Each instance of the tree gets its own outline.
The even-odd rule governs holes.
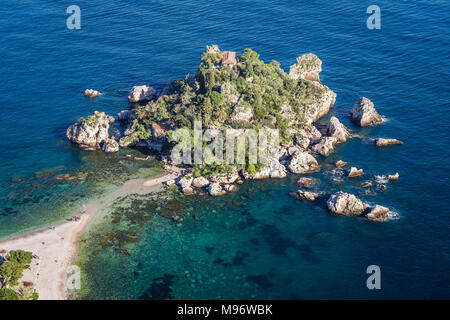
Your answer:
[[[19,294],[14,291],[14,290],[6,288],[1,288],[0,291],[0,300],[20,300]]]
[[[17,285],[19,280],[22,278],[23,274],[23,267],[18,262],[14,261],[7,261],[0,265],[0,281],[3,289],[7,286],[13,286]]]
[[[21,250],[13,250],[11,251],[10,251],[6,258],[7,260],[12,262],[14,261],[23,266],[24,270],[25,269],[29,268],[29,266],[32,260],[32,253],[27,251]]]

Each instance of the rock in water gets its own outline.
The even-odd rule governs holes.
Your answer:
[[[337,142],[338,141],[336,137],[322,137],[318,143],[314,144],[311,148],[311,150],[324,156],[328,156],[333,150],[334,152],[334,146]]]
[[[333,213],[337,214],[350,215],[355,215],[360,214],[368,208],[368,204],[358,199],[355,195],[339,191],[331,196],[327,202],[328,209]]]
[[[81,148],[85,150],[93,150],[100,149],[101,145],[108,139],[108,131],[110,122],[110,118],[103,112],[94,111],[94,114],[86,118],[81,118],[74,124],[67,129],[66,135],[68,139],[72,142],[76,144]]]
[[[308,53],[300,56],[297,59],[297,63],[291,66],[289,74],[293,80],[300,79],[304,79],[312,81],[320,82],[319,74],[322,70],[321,68],[322,62],[316,55],[312,53]]]
[[[297,181],[297,185],[300,186],[309,188],[310,187],[318,182],[318,180],[313,178],[312,178],[303,177],[298,180]]]
[[[338,160],[335,164],[336,167],[338,168],[342,168],[346,166],[347,164],[348,163],[341,160]]]
[[[300,199],[311,201],[315,201],[320,195],[319,192],[315,191],[309,191],[299,190],[298,189],[297,194]]]
[[[329,122],[327,126],[326,132],[328,136],[336,138],[338,142],[346,142],[349,137],[351,136],[349,131],[347,127],[340,122],[339,119],[333,116],[334,117],[331,117]]]
[[[310,154],[305,152],[296,152],[293,156],[288,167],[291,172],[297,174],[302,174],[314,172],[320,170],[317,160]]]
[[[130,102],[135,103],[144,101],[148,101],[152,99],[156,96],[156,91],[154,88],[147,86],[143,85],[141,86],[134,86],[132,89],[128,98]]]
[[[372,101],[367,98],[363,97],[356,101],[351,112],[351,117],[352,121],[362,127],[375,125],[380,123],[383,121],[381,116],[376,110]]]
[[[364,174],[363,169],[358,169],[355,167],[351,167],[351,168],[347,176],[349,178],[357,177],[362,175]]]
[[[392,175],[388,175],[387,178],[389,180],[394,181],[399,179],[399,174],[397,171],[396,173]]]
[[[379,139],[375,139],[375,144],[377,147],[381,147],[391,145],[398,145],[403,144],[403,142],[399,140],[395,139],[385,138],[377,138]]]
[[[208,191],[211,196],[220,196],[226,194],[226,192],[219,183],[211,183],[207,188]]]
[[[104,141],[102,148],[103,151],[108,153],[117,152],[119,151],[119,145],[117,141],[116,141],[114,137],[111,137]]]
[[[387,218],[388,217],[389,209],[380,205],[376,205],[367,216],[368,219],[371,220],[375,221],[378,220],[383,220]]]
[[[84,93],[85,96],[90,98],[94,98],[99,96],[102,94],[98,91],[93,89],[86,89]]]

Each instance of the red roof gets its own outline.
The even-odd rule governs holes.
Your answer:
[[[236,52],[230,51],[223,51],[222,53],[221,51],[222,59],[222,64],[235,64],[237,63],[236,56]]]

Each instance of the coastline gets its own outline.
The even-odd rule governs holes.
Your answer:
[[[35,283],[35,288],[39,295],[39,300],[67,300],[65,283],[68,269],[72,262],[78,250],[80,236],[88,229],[94,217],[103,209],[117,197],[133,193],[144,194],[151,192],[159,191],[163,182],[173,179],[178,175],[170,172],[164,172],[162,175],[148,179],[134,179],[126,181],[122,186],[89,202],[86,207],[86,211],[82,214],[77,215],[81,218],[77,221],[63,221],[51,227],[34,231],[20,236],[5,240],[0,242],[0,249],[8,250],[16,250],[20,249],[30,251],[38,257],[32,261],[30,268],[24,271],[24,275],[21,281],[29,281]]]

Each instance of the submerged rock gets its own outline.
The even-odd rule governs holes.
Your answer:
[[[108,139],[108,131],[110,122],[110,118],[103,112],[95,111],[93,115],[92,115],[87,118],[81,118],[75,123],[67,129],[66,135],[68,139],[72,142],[76,144],[81,148],[85,150],[93,150],[100,149],[101,145]]]
[[[375,143],[376,146],[381,147],[391,145],[399,145],[403,144],[403,142],[399,140],[395,139],[387,138],[377,138],[374,143]]]
[[[364,174],[363,169],[358,169],[355,167],[351,167],[351,168],[347,176],[349,178],[357,177],[362,175]]]
[[[156,91],[154,88],[144,85],[140,85],[142,86],[134,86],[130,92],[130,94],[128,97],[129,102],[135,103],[139,102],[148,101],[152,99],[156,96]]]
[[[380,205],[376,205],[366,217],[370,220],[376,221],[379,220],[383,220],[387,218],[390,210],[387,208]]]
[[[368,204],[358,199],[355,195],[339,191],[331,196],[327,202],[328,209],[333,213],[337,214],[350,215],[355,215],[360,214],[368,208]]]
[[[311,201],[315,201],[320,195],[320,193],[316,191],[312,191],[298,190],[296,193],[300,199]]]
[[[367,98],[363,97],[356,101],[351,112],[351,117],[352,121],[362,127],[375,125],[381,123],[383,120],[380,114],[376,110],[372,101]]]
[[[293,156],[288,167],[291,172],[297,174],[303,174],[308,173],[315,172],[320,170],[317,160],[310,154],[305,152],[296,152]]]
[[[298,186],[307,187],[309,188],[310,187],[313,185],[318,183],[318,179],[303,177],[297,180],[297,184]]]
[[[389,175],[386,177],[388,180],[394,181],[399,179],[399,174],[397,171],[395,174]]]
[[[362,182],[361,187],[365,188],[369,188],[372,187],[372,182],[368,181],[367,181],[363,183]]]

